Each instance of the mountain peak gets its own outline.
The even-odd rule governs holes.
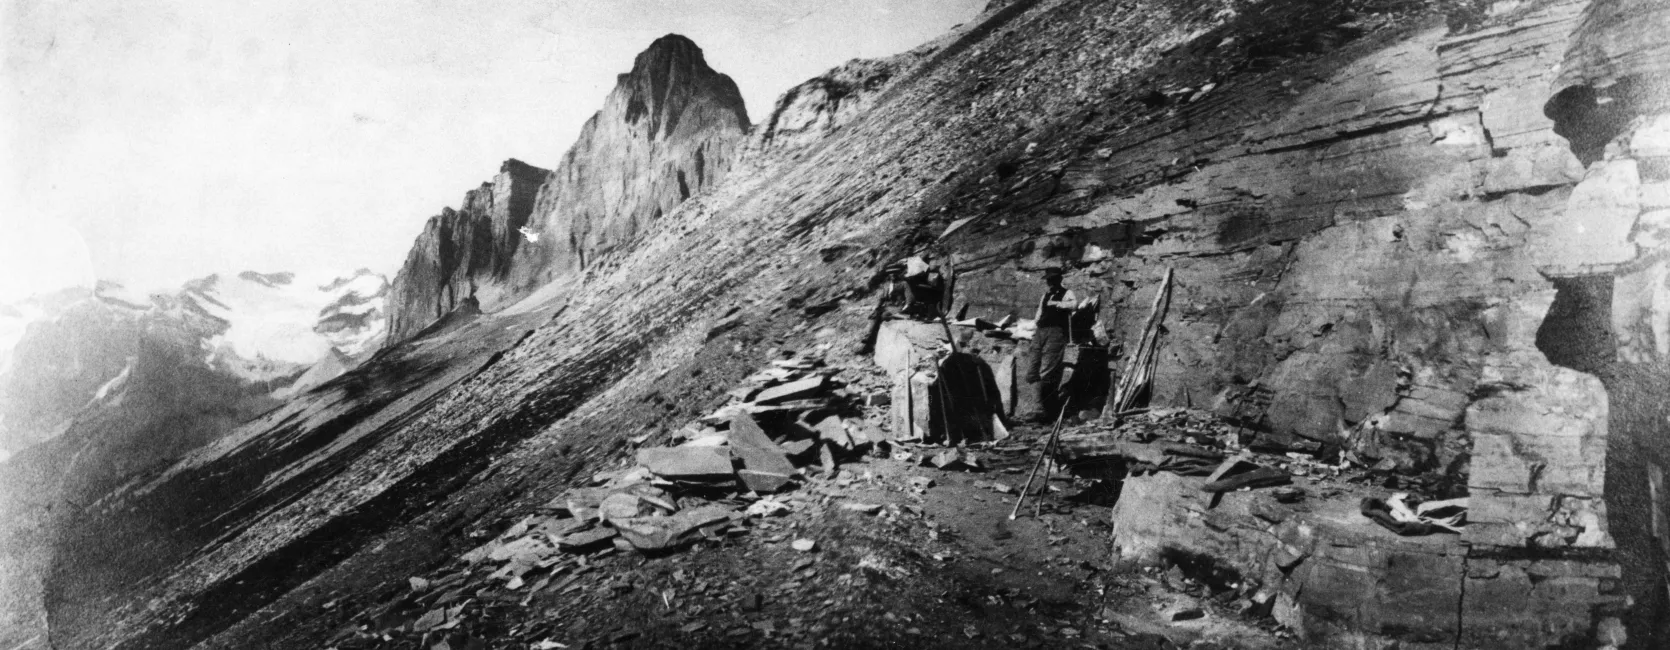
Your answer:
[[[745,129],[749,122],[739,90],[733,80],[709,67],[701,49],[689,38],[676,34],[669,34],[656,40],[635,58],[631,72],[619,76],[616,92],[625,92],[628,96],[624,118],[627,123],[636,124],[648,118],[648,133],[655,137],[665,137],[675,129],[686,106],[707,97],[725,111],[734,113],[737,122]]]
[[[693,55],[699,60],[702,56],[702,50],[693,40],[680,34],[668,33],[652,42],[637,58],[641,61],[647,56],[662,52],[679,52]]]
[[[542,176],[550,171],[537,167],[515,158],[509,158],[502,163],[500,169],[500,173],[509,173],[515,175],[535,175]]]

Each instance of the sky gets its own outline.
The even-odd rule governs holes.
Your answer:
[[[787,88],[851,58],[888,56],[930,40],[977,15],[987,0],[421,0],[410,1],[266,0],[257,4],[171,0],[4,0],[0,28],[6,50],[0,80],[0,302],[98,278],[146,290],[167,288],[212,272],[353,270],[362,266],[393,275],[425,221],[495,174],[507,157],[552,168],[638,52],[664,33],[683,33],[703,48],[709,65],[735,79],[756,122]]]

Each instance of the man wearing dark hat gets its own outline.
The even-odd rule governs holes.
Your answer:
[[[1030,357],[1025,379],[1030,382],[1039,382],[1039,396],[1047,418],[1061,407],[1057,399],[1057,387],[1063,372],[1064,353],[1069,342],[1069,330],[1072,313],[1080,306],[1077,296],[1063,286],[1063,271],[1058,268],[1048,268],[1044,276],[1047,287],[1040,301],[1035,320],[1036,330],[1033,339],[1033,353]]]

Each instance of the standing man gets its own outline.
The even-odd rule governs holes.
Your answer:
[[[1041,298],[1036,316],[1036,329],[1033,339],[1033,349],[1025,379],[1039,384],[1039,399],[1046,418],[1052,417],[1061,407],[1057,394],[1059,381],[1062,375],[1065,349],[1069,342],[1069,330],[1072,313],[1079,308],[1079,298],[1062,285],[1063,273],[1058,267],[1045,270],[1046,290]]]

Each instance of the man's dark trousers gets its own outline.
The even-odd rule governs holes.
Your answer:
[[[1033,350],[1026,373],[1027,381],[1038,381],[1039,401],[1045,419],[1052,419],[1061,405],[1058,398],[1058,386],[1063,373],[1065,349],[1068,343],[1068,335],[1065,327],[1040,327],[1035,332],[1033,339]]]

